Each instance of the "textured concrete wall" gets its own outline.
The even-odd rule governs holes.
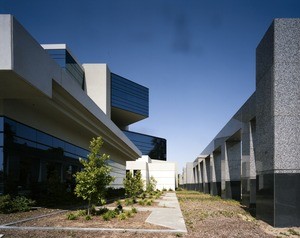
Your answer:
[[[257,193],[257,216],[275,226],[300,226],[300,161],[299,157],[300,151],[300,131],[299,127],[300,121],[300,106],[299,102],[300,88],[300,19],[275,19],[257,48],[256,55],[257,59],[256,82],[257,105],[256,120],[257,128],[256,132],[257,136],[256,164],[258,184]]]
[[[277,227],[300,226],[300,135],[300,37],[300,19],[275,19],[258,46],[256,52],[256,91],[238,111],[202,152],[199,156],[205,158],[200,164],[200,170],[203,174],[203,182],[204,190],[214,195],[217,178],[217,166],[218,156],[215,152],[221,147],[221,194],[223,198],[242,199],[242,203],[250,207],[256,207],[257,217]],[[211,176],[207,177],[207,163],[210,163]],[[206,184],[210,182],[210,189]]]

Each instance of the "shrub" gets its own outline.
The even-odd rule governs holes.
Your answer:
[[[147,192],[151,192],[155,190],[157,182],[153,176],[151,176],[150,179],[149,183],[147,184],[146,189]]]
[[[100,215],[104,214],[109,211],[106,207],[102,208],[98,209],[100,210],[95,210],[97,209],[93,210],[94,211],[90,214],[95,215]]]
[[[29,211],[31,207],[31,206],[36,202],[23,196],[18,196],[13,199],[12,199],[10,195],[2,195],[4,196],[0,196],[0,213],[8,213],[17,212],[22,211],[20,212]]]
[[[107,212],[102,215],[102,217],[104,221],[108,221],[112,219],[113,218],[115,218],[117,214],[116,213],[116,212],[112,210],[108,210]]]
[[[144,199],[142,199],[138,201],[138,204],[143,206],[144,204],[145,206],[145,201],[147,200]]]
[[[86,216],[87,215],[87,211],[85,210],[78,210],[76,214],[78,215],[76,216]]]
[[[70,220],[76,220],[77,218],[77,216],[73,213],[68,213],[67,215],[67,219]]]
[[[12,206],[11,199],[10,195],[3,195],[1,196],[0,197],[0,213],[8,213],[12,212],[13,208]]]
[[[137,209],[134,207],[133,206],[131,210],[132,212],[133,213],[137,213]]]
[[[125,214],[128,218],[133,216],[133,214],[131,210],[129,210],[125,212]]]
[[[89,215],[86,215],[85,218],[85,220],[91,220],[93,218]]]
[[[125,220],[127,217],[125,213],[122,213],[118,215],[118,219],[121,220]]]
[[[18,196],[12,200],[12,203],[13,211],[23,211],[21,212],[29,211],[32,205],[34,205],[35,202],[34,201],[23,196]]]
[[[153,200],[147,200],[146,203],[147,206],[151,206],[153,202]]]
[[[129,205],[133,205],[134,203],[134,199],[130,198],[126,199],[125,200],[125,205],[128,206]]]

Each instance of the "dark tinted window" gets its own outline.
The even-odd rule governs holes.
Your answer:
[[[166,139],[161,138],[142,134],[129,131],[124,131],[125,135],[133,142],[142,153],[143,155],[147,155],[152,159],[162,160],[166,160]]]
[[[149,111],[149,90],[145,87],[122,77],[112,73],[111,76],[111,102],[112,106],[148,117]]]

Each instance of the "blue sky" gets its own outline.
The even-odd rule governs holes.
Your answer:
[[[179,173],[186,162],[192,162],[255,90],[255,49],[274,18],[300,17],[300,0],[148,0],[87,0],[83,1],[69,0],[0,0],[0,13],[12,13],[39,43],[66,43],[73,53],[81,63],[107,63],[113,72],[145,86],[150,89],[150,118],[130,126],[131,130],[166,138],[168,142],[167,156],[169,161],[177,162]]]

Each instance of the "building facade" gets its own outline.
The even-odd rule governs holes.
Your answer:
[[[156,187],[153,189],[164,190],[171,190],[175,191],[177,184],[177,171],[176,164],[173,162],[164,161],[151,159],[149,156],[143,156],[135,161],[126,161],[126,170],[134,175],[136,171],[141,171],[142,179],[144,183],[145,190],[150,181],[151,177],[155,178],[156,183]]]
[[[45,183],[54,172],[61,181],[70,185],[74,184],[73,174],[80,169],[79,157],[86,158],[90,141],[93,137],[102,136],[104,143],[102,152],[111,155],[109,163],[112,168],[112,175],[116,178],[111,187],[122,187],[126,171],[126,161],[133,161],[141,157],[143,153],[123,132],[131,124],[148,117],[149,105],[148,89],[142,86],[111,73],[106,64],[80,64],[65,44],[47,45],[40,45],[23,27],[12,15],[0,15],[0,176],[0,193],[29,194],[35,185]]]
[[[193,165],[185,168],[185,177],[192,176],[190,180],[183,180],[183,186],[226,198],[240,200],[245,205],[255,208],[257,218],[263,220],[276,227],[300,226],[300,126],[299,108],[300,87],[300,19],[275,19],[260,42],[256,50],[256,90],[246,102],[194,161]]]

